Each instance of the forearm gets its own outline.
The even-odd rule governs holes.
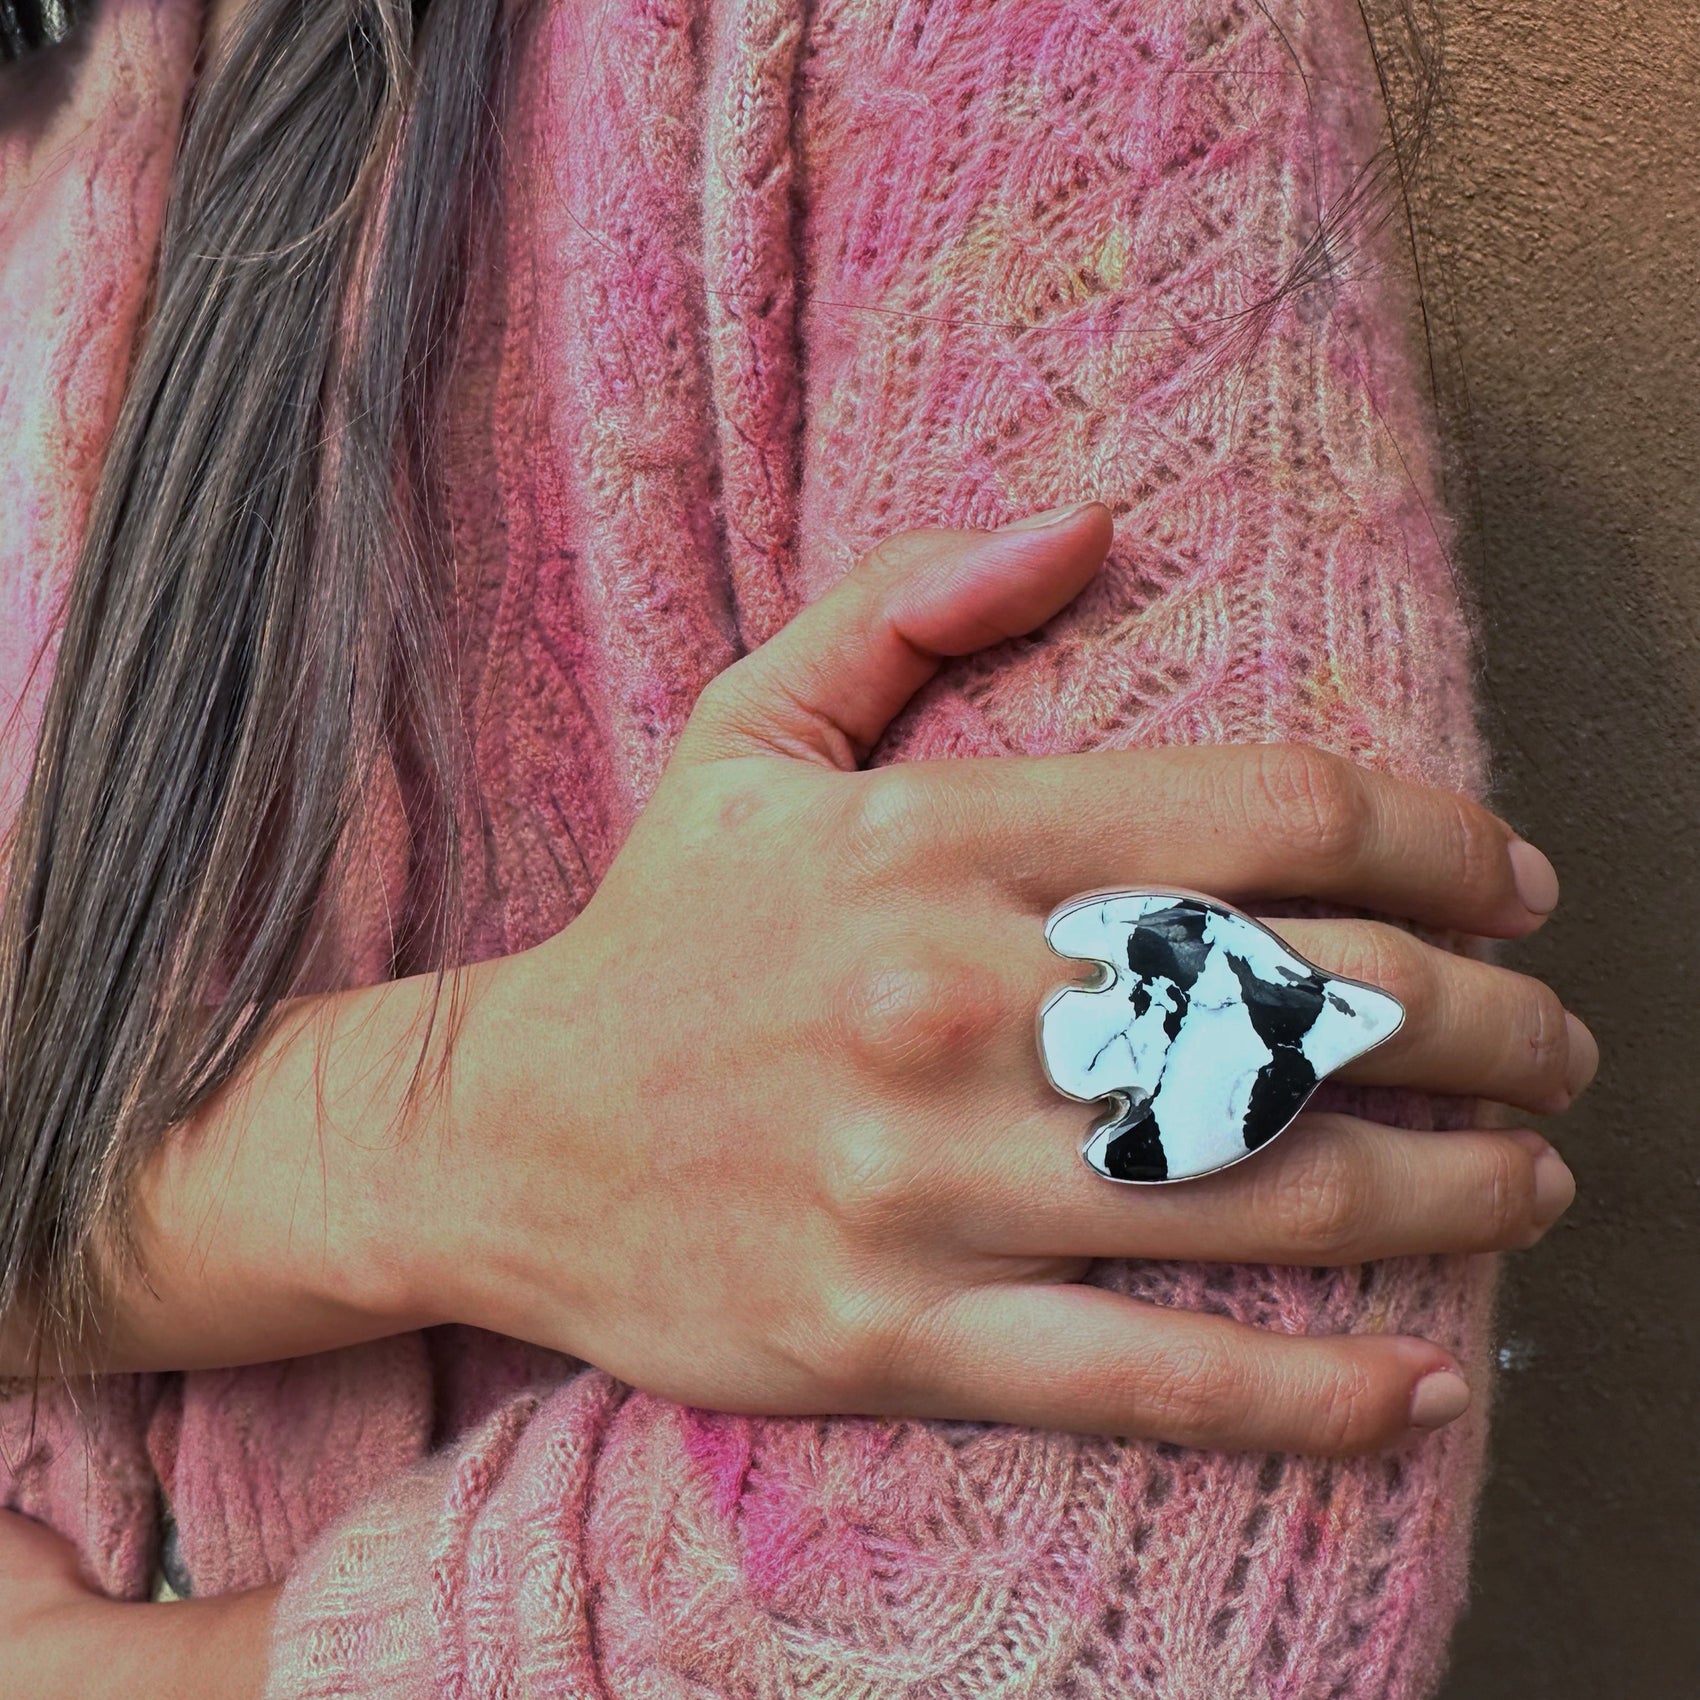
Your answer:
[[[136,1257],[109,1256],[92,1326],[68,1357],[41,1365],[61,1372],[210,1367],[271,1360],[325,1350],[437,1321],[426,1271],[432,1249],[422,1200],[449,1160],[450,1130],[475,1119],[489,984],[500,965],[488,962],[447,977],[421,976],[358,990],[301,999],[282,1007],[259,1048],[232,1081],[193,1118],[172,1130],[142,1172],[128,1207]],[[25,1373],[35,1361],[31,1327],[17,1317],[0,1340],[0,1373]]]
[[[269,1639],[277,1589],[267,1588],[224,1597],[165,1605],[118,1603],[92,1595],[41,1623],[11,1654],[28,1660],[29,1692],[46,1700],[259,1700],[266,1678]]]

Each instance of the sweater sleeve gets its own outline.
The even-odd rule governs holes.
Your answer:
[[[985,525],[1078,496],[1105,499],[1118,515],[1112,559],[1099,581],[1040,634],[948,667],[891,730],[875,761],[1229,740],[1307,739],[1390,769],[1480,793],[1486,778],[1471,708],[1469,631],[1449,566],[1433,436],[1406,348],[1409,300],[1380,229],[1379,100],[1354,5],[1248,7],[1234,1],[724,0],[686,28],[665,8],[604,5],[572,44],[575,156],[549,180],[578,306],[612,315],[575,366],[559,477],[579,476],[589,619],[629,622],[595,688],[596,725],[642,769],[667,698],[641,666],[688,678],[714,644],[664,645],[664,598],[631,546],[642,517],[695,511],[684,451],[713,463],[713,526],[669,525],[656,549],[707,536],[739,643],[759,643],[886,532],[917,523]],[[1395,1455],[1343,1462],[1237,1455],[967,1423],[752,1418],[681,1408],[586,1369],[554,1391],[521,1393],[319,1538],[282,1590],[268,1700],[558,1694],[705,1700],[834,1695],[1074,1700],[1279,1694],[1312,1700],[1411,1700],[1432,1691],[1460,1600],[1484,1435],[1482,1410]],[[1484,1385],[1491,1264],[1415,1258],[1347,1271],[1102,1263],[1090,1278],[1119,1291],[1290,1331],[1409,1330],[1446,1344]],[[1329,1089],[1335,1102],[1387,1120],[1436,1126],[1456,1109],[1412,1094]],[[701,406],[672,438],[655,422],[685,366]]]

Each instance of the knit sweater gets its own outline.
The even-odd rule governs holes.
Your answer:
[[[449,511],[465,619],[464,686],[489,818],[468,888],[475,954],[521,950],[570,922],[619,850],[704,682],[829,587],[879,537],[913,524],[982,525],[1095,495],[1117,515],[1111,559],[1095,583],[1039,633],[947,666],[882,739],[873,761],[1294,737],[1480,796],[1488,776],[1472,713],[1470,649],[1437,488],[1437,446],[1408,350],[1409,286],[1385,237],[1325,241],[1379,140],[1381,110],[1356,6],[1329,0],[544,0],[526,27],[505,137],[502,217],[482,252],[452,398]],[[269,1700],[538,1696],[984,1700],[1406,1700],[1432,1691],[1462,1593],[1485,1406],[1398,1453],[1343,1463],[1226,1453],[972,1423],[741,1416],[678,1406],[584,1364],[457,1326],[283,1364],[174,1376],[128,1376],[0,1406],[2,1497],[74,1537],[106,1590],[145,1595],[157,1545],[156,1480],[169,1498],[196,1593],[281,1581]],[[8,811],[29,753],[56,613],[139,321],[200,24],[192,0],[106,0],[61,103],[0,113],[0,599],[0,710],[18,704],[0,771]],[[1491,1261],[1411,1258],[1342,1271],[1103,1262],[1089,1278],[1117,1290],[1289,1331],[1394,1330],[1435,1339],[1484,1387]],[[386,888],[399,879],[393,806],[370,810],[368,876],[341,898],[346,979],[384,973]],[[1419,1127],[1447,1124],[1456,1105],[1329,1083],[1323,1101]]]

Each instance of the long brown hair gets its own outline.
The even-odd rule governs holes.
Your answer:
[[[445,561],[434,509],[435,425],[480,208],[487,207],[511,13],[500,0],[255,0],[228,48],[204,77],[187,118],[148,317],[72,581],[31,778],[14,827],[0,941],[0,1318],[27,1320],[41,1349],[70,1343],[88,1330],[99,1276],[130,1252],[122,1206],[131,1180],[166,1128],[189,1115],[238,1069],[278,1005],[304,984],[321,903],[376,759],[386,752],[408,776],[415,888],[393,966],[403,973],[449,962],[457,951],[459,810],[466,766],[455,706]]]

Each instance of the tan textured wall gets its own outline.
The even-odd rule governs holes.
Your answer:
[[[1700,400],[1700,5],[1693,0],[1439,1],[1450,106],[1427,171],[1430,301],[1449,326],[1453,434],[1473,464],[1475,535],[1467,551],[1486,617],[1486,685],[1507,813],[1555,858],[1565,886],[1559,914],[1517,960],[1554,983],[1599,1035],[1604,1062],[1590,1100],[1551,1127],[1578,1172],[1582,1195],[1567,1225],[1511,1267],[1502,1327],[1502,1377],[1495,1464],[1478,1541],[1473,1606],[1459,1638],[1446,1700],[1666,1700],[1700,1694],[1700,913]]]

